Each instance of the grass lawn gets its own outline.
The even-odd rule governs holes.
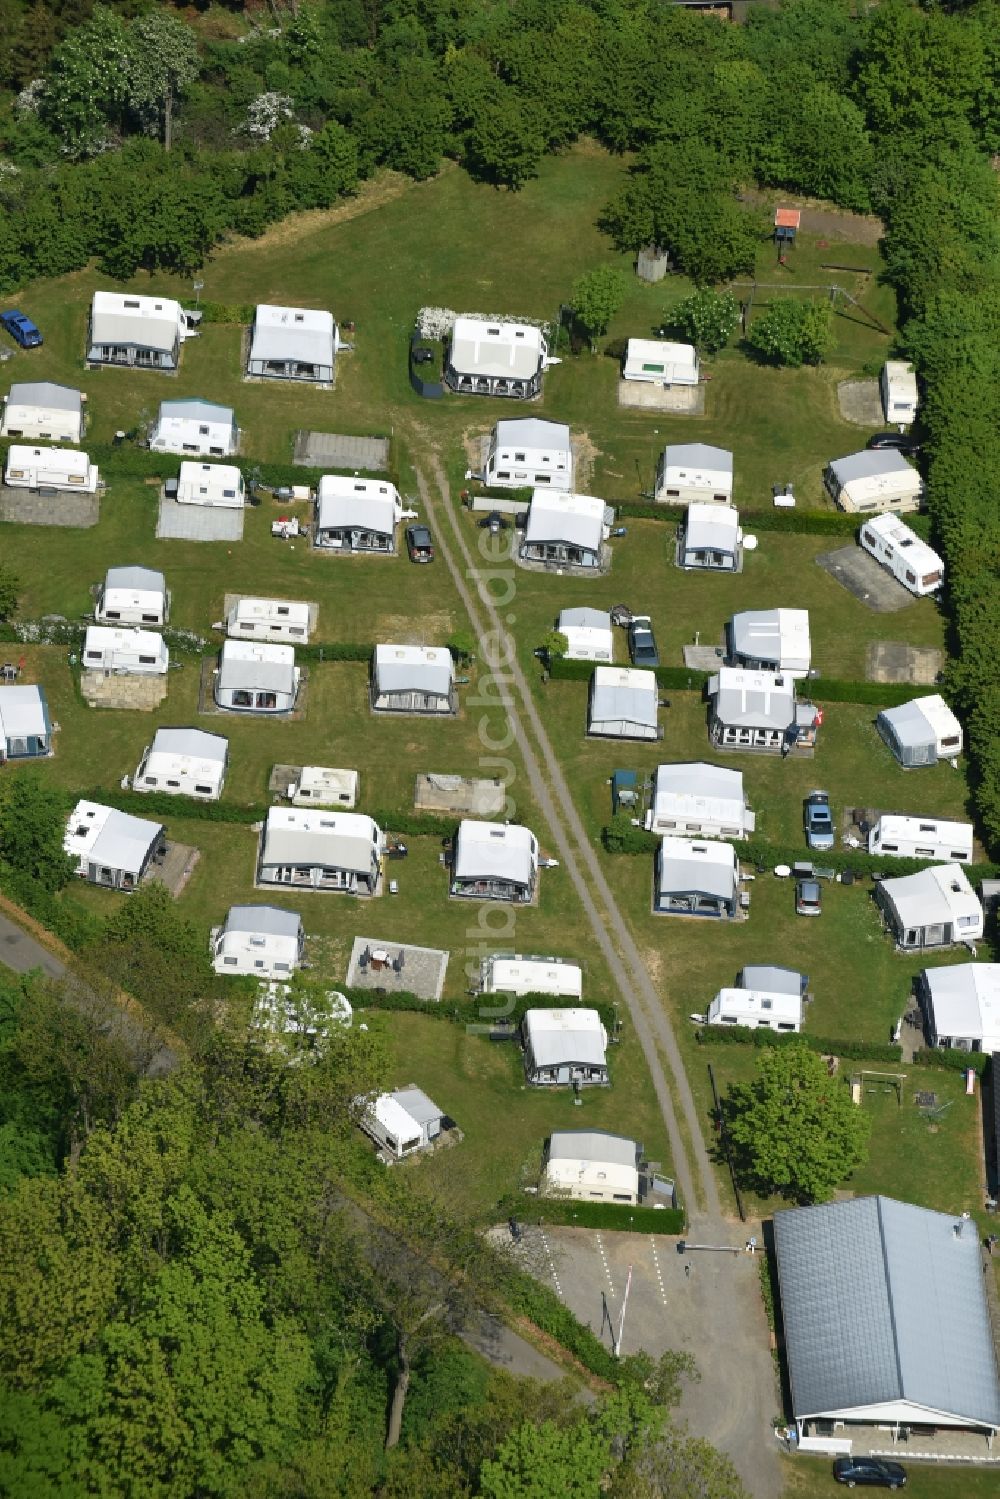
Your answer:
[[[941,1467],[905,1462],[905,1451],[901,1451],[900,1458],[906,1468],[908,1478],[906,1493],[909,1499],[992,1499],[996,1493],[997,1476],[995,1471],[961,1467]],[[831,1461],[799,1456],[783,1461],[784,1499],[828,1499],[831,1494],[841,1491],[833,1482]]]
[[[669,690],[670,709],[661,710],[664,740],[631,742],[585,736],[589,685],[584,682],[551,681],[540,689],[547,727],[560,746],[560,760],[588,824],[596,834],[611,815],[610,776],[617,767],[632,768],[651,778],[660,762],[706,761],[741,771],[760,836],[775,844],[800,846],[803,859],[808,856],[803,830],[802,803],[807,792],[819,786],[829,791],[836,818],[843,807],[866,806],[960,819],[970,816],[966,778],[945,763],[913,774],[899,766],[875,730],[875,707],[838,703],[826,705],[819,745],[812,759],[719,751],[708,741],[707,706],[698,693]]]
[[[205,299],[233,303],[274,302],[324,306],[356,324],[355,352],[340,357],[335,391],[247,383],[241,376],[241,329],[210,325],[186,345],[177,376],[118,370],[84,371],[83,354],[89,297],[109,280],[92,270],[25,288],[18,299],[46,333],[43,349],[15,355],[8,367],[12,379],[53,379],[86,387],[92,432],[100,442],[153,417],[161,400],[195,394],[234,405],[248,457],[289,460],[293,434],[302,427],[397,437],[404,467],[406,444],[433,440],[443,452],[460,453],[462,434],[513,412],[510,404],[471,397],[424,402],[409,388],[405,349],[416,311],[426,304],[555,320],[578,274],[598,264],[615,264],[629,273],[626,299],[608,331],[608,340],[653,334],[691,286],[680,276],[650,287],[631,275],[631,257],[617,255],[595,225],[601,210],[621,185],[629,163],[584,142],[558,157],[544,159],[537,178],[516,195],[476,183],[452,166],[427,183],[403,183],[389,175],[363,187],[359,202],[325,214],[295,216],[254,242],[237,240],[216,254],[203,272]],[[770,506],[770,483],[794,481],[804,504],[824,504],[819,477],[825,462],[863,446],[864,431],[841,420],[836,402],[836,380],[884,357],[890,340],[852,309],[835,317],[836,342],[829,365],[819,370],[781,371],[759,368],[736,345],[712,364],[704,417],[682,417],[617,408],[617,361],[583,352],[547,373],[544,394],[532,413],[567,421],[594,446],[594,490],[610,499],[633,498],[651,485],[656,452],[667,440],[720,442],[736,453],[736,500],[742,507]],[[770,295],[836,280],[892,326],[891,293],[872,282],[880,262],[875,248],[837,246],[835,252],[803,236],[786,268],[776,268],[773,244],[761,245],[756,309]],[[191,298],[191,284],[181,278],[136,276],[130,289]],[[835,272],[822,267],[829,256],[857,269]],[[771,294],[762,284],[776,279],[783,289]]]
[[[458,1124],[466,1136],[459,1145],[407,1164],[403,1169],[418,1172],[423,1185],[465,1206],[474,1216],[486,1216],[504,1194],[537,1182],[543,1142],[553,1129],[602,1129],[630,1135],[644,1144],[649,1159],[657,1159],[670,1171],[663,1126],[639,1045],[626,1029],[624,1041],[610,1052],[611,1087],[584,1089],[582,1106],[575,1107],[571,1090],[530,1088],[525,1084],[520,1050],[514,1043],[496,1044],[455,1024],[408,1013],[388,1014],[370,1011],[364,1021],[387,1036],[394,1080],[399,1085],[416,1081]]]
[[[45,687],[52,717],[60,724],[54,757],[43,764],[42,773],[68,789],[98,786],[117,787],[123,775],[133,773],[143,750],[159,725],[194,725],[229,739],[230,765],[223,800],[245,804],[266,801],[269,774],[274,763],[343,765],[361,772],[360,809],[412,810],[414,779],[419,770],[438,770],[469,774],[496,774],[480,768],[483,754],[479,734],[481,720],[498,736],[504,722],[501,709],[463,711],[442,723],[419,717],[371,714],[368,704],[365,663],[309,663],[304,716],[293,721],[228,713],[197,714],[199,663],[188,659],[180,672],[171,672],[167,700],[153,713],[92,709],[79,697],[62,648],[32,648],[22,651],[27,663],[24,680],[38,679]],[[523,776],[512,790],[520,815],[534,819]],[[185,800],[177,798],[178,817],[183,817]]]
[[[816,563],[818,555],[845,544],[846,539],[762,532],[758,551],[747,554],[744,571],[734,576],[682,570],[673,565],[674,525],[641,519],[628,523],[626,536],[612,541],[613,559],[609,573],[592,579],[516,570],[516,636],[528,653],[552,627],[561,608],[579,606],[607,608],[618,601],[651,616],[663,665],[683,665],[682,647],[699,637],[704,646],[722,642],[725,623],[735,611],[779,607],[809,609],[813,667],[826,677],[864,680],[867,644],[881,640],[904,640],[913,645],[945,647],[945,620],[932,598],[916,599],[901,612],[886,615],[869,610]],[[623,632],[615,637],[618,660],[627,665],[627,643]],[[471,529],[475,523],[470,512],[466,522]]]

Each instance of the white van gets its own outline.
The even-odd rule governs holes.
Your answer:
[[[907,590],[917,596],[925,596],[934,593],[941,588],[944,578],[944,564],[936,552],[896,515],[887,512],[864,522],[859,534],[860,545],[897,579]]]
[[[911,816],[883,814],[869,832],[868,854],[969,864],[973,858],[973,827],[969,824]]]

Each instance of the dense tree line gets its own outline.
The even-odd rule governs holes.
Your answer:
[[[993,150],[998,145],[994,100],[1000,75],[994,0],[973,2],[958,19],[929,8],[914,61],[929,60],[929,83],[911,82],[902,102],[892,93],[895,21],[851,0],[788,0],[778,9],[756,8],[741,28],[648,0],[530,0],[514,8],[473,0],[322,0],[273,10],[270,21],[229,39],[164,7],[0,0],[10,22],[0,53],[0,80],[11,91],[0,113],[0,289],[78,268],[95,255],[110,275],[125,277],[137,268],[191,270],[230,230],[253,235],[292,210],[330,205],[381,164],[426,178],[450,155],[477,176],[515,190],[535,172],[542,156],[588,132],[614,150],[638,152],[637,168],[621,199],[608,206],[607,227],[629,249],[654,238],[699,282],[709,283],[751,266],[759,226],[734,200],[733,185],[754,180],[797,188],[861,210],[878,205],[896,168],[885,139],[896,136],[900,102],[908,123]]]
[[[369,1157],[354,1129],[357,1095],[385,1084],[386,1060],[370,1032],[342,1031],[304,1065],[290,1067],[282,1055],[216,1035],[166,1079],[140,1082],[96,1014],[84,1015],[64,985],[29,979],[0,985],[0,1493],[186,1498],[190,1495],[314,1499],[376,1493],[397,1499],[509,1499],[543,1493],[593,1496],[746,1499],[729,1462],[668,1423],[681,1378],[693,1372],[688,1356],[624,1360],[614,1390],[594,1403],[581,1403],[573,1381],[542,1386],[492,1371],[454,1336],[493,1300],[503,1272],[482,1240]],[[97,1103],[74,1147],[61,1133],[85,1091]]]

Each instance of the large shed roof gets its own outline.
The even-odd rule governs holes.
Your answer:
[[[1000,1427],[1000,1388],[985,1296],[977,1230],[974,1223],[878,1195],[783,1211],[774,1215],[774,1233],[793,1409],[797,1418],[905,1403],[963,1424]]]

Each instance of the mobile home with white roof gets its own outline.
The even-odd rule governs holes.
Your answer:
[[[300,769],[297,781],[289,784],[286,795],[293,805],[307,807],[338,807],[349,810],[355,806],[359,788],[359,776],[356,770],[325,767],[307,766]]]
[[[87,356],[87,364],[115,365],[166,371],[175,370],[179,365],[181,343],[192,334],[193,317],[188,316],[177,301],[166,298],[102,291],[96,291],[92,300]]]
[[[51,382],[13,383],[5,400],[0,428],[0,436],[68,444],[75,447],[82,440],[85,396],[78,390]]]
[[[728,505],[733,499],[733,455],[731,451],[703,443],[669,445],[664,449],[659,462],[655,484],[655,498],[657,502],[685,506],[692,502]]]
[[[108,674],[149,675],[165,675],[169,666],[169,651],[161,636],[154,632],[136,627],[126,628],[93,625],[87,628],[82,655],[82,665],[87,670]]]
[[[868,851],[870,855],[887,855],[945,862],[968,863],[973,861],[973,825],[927,817],[882,814],[869,832]]]
[[[251,639],[282,643],[308,643],[310,627],[310,605],[306,602],[271,598],[243,597],[237,600],[229,611],[226,622],[227,635],[233,639]]]
[[[518,954],[495,953],[482,960],[481,968],[481,991],[488,994],[499,993],[521,997],[528,994],[538,994],[578,1000],[582,998],[582,969],[576,964],[556,957],[525,956]]]
[[[11,445],[8,451],[4,481],[7,486],[39,490],[77,491],[92,494],[97,492],[100,480],[97,466],[92,464],[87,454],[78,450]]]
[[[207,801],[218,800],[223,790],[228,763],[228,740],[222,736],[191,728],[159,728],[152,742],[146,749],[133,778],[132,789],[137,792],[159,792],[171,795],[184,795]]]
[[[81,799],[69,818],[64,839],[64,851],[76,861],[76,873],[91,883],[127,891],[137,888],[158,850],[164,829],[160,824],[136,817],[105,805]]]
[[[339,475],[322,475],[316,491],[313,545],[318,548],[344,553],[352,552],[394,554],[396,550],[396,528],[402,516],[402,504],[396,487],[387,481]]]
[[[931,694],[879,712],[875,728],[904,769],[935,764],[942,759],[952,760],[961,753],[963,746],[963,731],[960,723],[940,694]]]
[[[243,508],[245,504],[245,488],[243,476],[239,468],[233,465],[185,461],[180,466],[176,497],[177,503],[228,508]]]
[[[269,979],[280,979],[288,976],[300,966],[303,958],[305,936],[300,914],[267,905],[240,905],[230,907],[223,926],[213,930],[211,940],[213,966],[216,973],[244,974]]]
[[[916,376],[912,365],[904,361],[890,360],[883,367],[880,380],[880,386],[886,421],[902,428],[908,427],[913,423],[918,405],[918,392]]]
[[[540,327],[520,323],[460,316],[455,319],[444,372],[444,383],[455,392],[500,397],[527,399],[537,396],[541,390],[543,373],[549,362],[547,343]]]
[[[675,386],[696,386],[699,381],[699,365],[695,348],[689,344],[666,341],[631,338],[627,344],[622,370],[622,378],[627,381],[653,384],[666,387]]]
[[[238,449],[239,431],[233,409],[204,399],[193,397],[161,402],[157,421],[149,436],[149,445],[152,451],[182,454],[192,453],[213,457],[232,456]]]
[[[337,327],[330,311],[261,304],[257,306],[251,335],[247,372],[250,377],[328,384],[332,382],[338,341]]]

